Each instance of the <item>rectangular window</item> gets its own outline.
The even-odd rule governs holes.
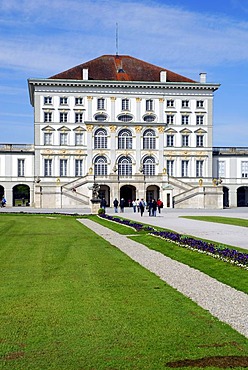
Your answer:
[[[50,112],[44,112],[44,122],[52,122],[52,113]]]
[[[81,133],[76,133],[75,136],[75,145],[83,145],[83,134]]]
[[[44,97],[44,104],[52,104],[52,97],[48,96]]]
[[[188,125],[189,121],[189,115],[182,115],[182,121],[181,119],[182,125]]]
[[[203,161],[201,160],[197,160],[196,163],[196,177],[203,177]]]
[[[60,177],[67,176],[67,164],[68,160],[66,159],[60,159]]]
[[[52,143],[52,133],[44,133],[44,145],[51,145]]]
[[[197,135],[196,138],[196,146],[199,147],[203,147],[203,135]]]
[[[68,113],[64,113],[60,112],[60,123],[64,123],[68,122]]]
[[[104,98],[101,98],[97,99],[97,109],[100,110],[104,110],[105,108],[105,99]]]
[[[75,113],[75,123],[82,123],[83,121],[83,113]]]
[[[182,108],[188,108],[189,106],[189,100],[182,100]]]
[[[167,160],[167,172],[169,176],[174,176],[174,160]]]
[[[47,177],[52,176],[52,159],[44,159],[44,176]]]
[[[241,174],[242,178],[247,178],[248,176],[248,161],[241,161]]]
[[[25,160],[23,159],[18,159],[18,177],[24,177],[24,168]]]
[[[204,116],[202,115],[197,115],[196,118],[196,124],[198,125],[202,125],[203,124]]]
[[[130,103],[129,99],[122,99],[122,110],[125,111],[130,109]]]
[[[173,100],[169,99],[171,100],[167,100],[167,107],[169,108],[170,107],[174,107],[174,100]]]
[[[189,135],[182,135],[182,146],[187,147],[185,146],[189,146]]]
[[[153,104],[153,100],[152,99],[148,99],[147,101],[146,99],[146,111],[153,111],[154,109]]]
[[[188,177],[188,169],[189,161],[187,160],[182,160],[182,174],[181,172],[182,177]]]
[[[81,97],[76,97],[75,100],[75,105],[83,105],[83,98]]]
[[[60,145],[67,145],[68,143],[68,134],[66,133],[60,133]]]
[[[168,114],[166,118],[167,122],[167,124],[174,124],[174,115]]]
[[[76,160],[75,161],[75,176],[78,177],[83,176],[83,160],[79,159],[78,159]]]
[[[221,178],[225,178],[226,176],[225,171],[226,173],[225,168],[225,161],[218,161],[218,177]]]
[[[174,146],[174,135],[167,135],[167,146],[170,147]]]
[[[196,105],[197,108],[203,108],[204,106],[204,101],[202,100],[197,100]]]
[[[60,97],[60,105],[67,105],[68,103],[68,98],[66,97]]]

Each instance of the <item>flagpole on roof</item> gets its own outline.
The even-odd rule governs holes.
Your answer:
[[[118,24],[116,21],[116,56],[118,56]]]

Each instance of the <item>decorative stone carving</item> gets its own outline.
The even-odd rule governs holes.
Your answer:
[[[86,125],[86,128],[88,132],[92,132],[94,127],[93,125]]]
[[[109,128],[110,128],[110,132],[116,132],[116,126],[114,125],[110,125]]]

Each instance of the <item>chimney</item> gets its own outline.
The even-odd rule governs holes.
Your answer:
[[[160,82],[166,82],[167,80],[167,72],[165,71],[161,71],[160,74]]]
[[[200,83],[206,83],[206,81],[207,73],[202,73],[198,74],[200,75]]]
[[[83,69],[82,72],[82,79],[84,80],[88,80],[88,69]]]

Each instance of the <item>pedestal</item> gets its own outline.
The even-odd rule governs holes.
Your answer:
[[[102,201],[99,199],[91,199],[91,213],[94,214],[98,214],[98,211],[100,207],[100,203]]]

